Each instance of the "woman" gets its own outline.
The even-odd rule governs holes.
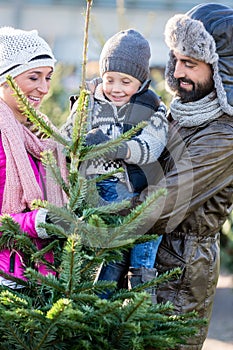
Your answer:
[[[6,81],[6,76],[10,75],[14,78],[17,84],[33,107],[38,110],[44,97],[49,91],[51,78],[54,70],[55,58],[48,44],[38,34],[36,30],[26,31],[3,26],[0,30],[0,204],[1,214],[8,214],[19,224],[21,229],[26,232],[40,250],[46,244],[48,236],[43,228],[37,226],[40,222],[45,222],[47,213],[45,209],[31,210],[31,202],[36,199],[46,199],[55,205],[62,206],[65,200],[64,195],[60,189],[53,181],[46,179],[46,172],[41,162],[41,152],[52,149],[64,176],[65,174],[65,158],[59,150],[58,144],[54,141],[49,139],[42,139],[30,128],[31,124],[19,108],[17,100],[12,94],[12,90]],[[14,288],[21,287],[14,282],[1,276],[1,271],[18,278],[25,279],[23,253],[4,249],[0,253],[0,284]],[[37,264],[38,271],[44,274],[50,272],[44,264]],[[48,262],[53,263],[53,254],[50,252],[45,254],[45,258]]]

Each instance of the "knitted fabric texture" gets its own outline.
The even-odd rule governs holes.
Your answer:
[[[233,15],[233,10],[221,4],[204,4],[196,6],[186,14],[173,16],[167,23],[165,30],[165,41],[170,50],[169,57],[166,67],[165,73],[167,86],[170,91],[177,91],[178,84],[178,80],[174,78],[175,62],[174,51],[186,56],[211,64],[213,69],[213,78],[220,106],[225,113],[233,116],[233,110],[232,72],[233,45],[229,43],[233,41],[232,35]],[[221,27],[225,28],[226,34],[221,32]],[[224,48],[228,46],[228,51]],[[226,11],[225,16],[223,11]],[[226,84],[224,85],[225,80]]]
[[[166,106],[161,102],[157,111],[152,110],[145,106],[144,112],[141,113],[141,122],[145,116],[147,109],[150,111],[150,117],[148,121],[148,125],[143,129],[141,133],[126,141],[127,146],[130,148],[131,157],[127,159],[127,163],[140,165],[150,164],[157,160],[165,146],[167,141],[168,125],[166,114]],[[128,103],[118,109],[105,98],[103,91],[103,84],[99,81],[94,94],[95,100],[91,114],[91,124],[92,128],[100,128],[103,132],[105,134],[114,139],[122,134],[126,115],[131,108],[131,104]],[[117,159],[108,161],[102,157],[98,157],[98,159],[94,159],[88,162],[88,165],[85,170],[86,175],[101,174],[106,174],[122,167],[122,161]],[[71,115],[63,131],[65,135],[72,135],[71,129],[72,129],[74,115]],[[125,174],[120,172],[116,174],[118,178],[123,181]],[[144,83],[141,88],[143,90]]]
[[[26,31],[9,27],[1,27],[0,30],[0,85],[6,80],[6,75],[11,75],[13,78],[22,73],[32,68],[46,66],[53,67],[56,61],[52,52],[49,46],[44,39],[39,36],[37,30]]]
[[[174,98],[170,105],[170,110],[174,120],[177,120],[180,126],[185,127],[193,127],[201,125],[206,122],[216,119],[223,115],[223,112],[216,96],[215,91],[206,96],[202,99],[194,102],[186,103],[182,103],[179,98]]]
[[[105,44],[102,50],[99,61],[99,66],[101,78],[105,72],[112,71],[124,73],[132,76],[142,82],[148,79],[149,75],[149,61],[151,56],[150,47],[148,41],[138,32],[132,29],[124,30],[117,33],[109,39]]]
[[[9,108],[1,99],[0,101],[0,128],[3,145],[6,157],[6,180],[4,190],[2,209],[2,213],[17,213],[21,212],[27,208],[31,208],[31,202],[36,199],[43,199],[43,194],[35,178],[28,156],[28,152],[37,159],[41,160],[41,152],[48,150],[52,150],[56,160],[61,171],[61,175],[66,179],[66,165],[65,158],[60,149],[57,143],[50,139],[40,140],[25,126],[18,122]],[[66,199],[64,194],[58,185],[54,181],[51,176],[52,175],[47,174],[46,179],[46,188],[48,201],[56,205],[61,206],[65,203]]]

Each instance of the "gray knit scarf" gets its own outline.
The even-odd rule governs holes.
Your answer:
[[[200,125],[208,121],[214,120],[218,118],[224,114],[217,99],[215,91],[206,96],[202,99],[194,102],[182,103],[180,98],[174,98],[171,103],[170,108],[171,114],[174,120],[177,120],[180,126],[185,127],[191,127]]]

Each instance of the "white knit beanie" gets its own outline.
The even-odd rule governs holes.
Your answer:
[[[37,30],[26,31],[18,29],[11,27],[1,27],[0,30],[0,85],[6,80],[6,76],[11,75],[13,78],[22,73],[32,68],[45,66],[54,67],[56,60],[49,46],[46,41],[39,36]]]

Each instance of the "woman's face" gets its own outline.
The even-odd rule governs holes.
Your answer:
[[[22,91],[29,102],[35,109],[39,109],[39,108],[44,97],[49,91],[51,78],[53,73],[53,67],[37,67],[26,71],[20,74],[16,77],[14,79],[19,87]],[[26,121],[26,116],[23,115],[18,105],[17,99],[13,96],[13,92],[7,83],[3,83],[0,87],[0,96],[5,102],[12,110],[18,120],[22,123]]]

